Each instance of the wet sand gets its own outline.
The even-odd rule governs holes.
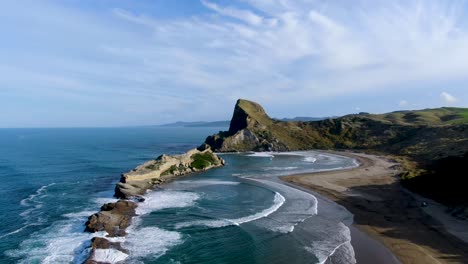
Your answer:
[[[457,233],[447,232],[444,224],[450,224],[450,222],[441,222],[428,214],[429,210],[421,207],[421,200],[401,186],[396,176],[399,168],[397,164],[386,158],[362,153],[338,152],[331,153],[355,158],[361,165],[357,168],[334,171],[301,174],[281,177],[284,180],[295,185],[314,191],[346,207],[354,216],[354,225],[358,230],[352,230],[352,241],[356,251],[356,258],[359,263],[392,263],[396,262],[386,250],[381,248],[368,238],[362,232],[381,243],[402,263],[421,264],[444,263],[468,263],[468,243],[457,237]]]

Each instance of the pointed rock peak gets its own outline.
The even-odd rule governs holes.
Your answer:
[[[261,105],[255,102],[243,99],[239,99],[236,104],[234,110],[233,116],[231,120],[229,131],[230,134],[233,134],[252,125],[252,122],[261,123],[266,123],[271,121],[271,120]]]

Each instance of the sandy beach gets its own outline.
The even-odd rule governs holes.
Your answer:
[[[400,185],[396,176],[399,168],[397,164],[385,157],[361,153],[339,152],[331,152],[337,154],[354,158],[361,164],[357,168],[334,171],[302,174],[280,177],[284,180],[294,185],[314,191],[346,207],[354,216],[354,226],[357,230],[352,231],[352,236],[355,240],[356,256],[358,263],[371,263],[375,261],[379,263],[389,263],[389,255],[382,249],[375,246],[365,249],[372,242],[365,242],[367,235],[383,244],[402,264],[461,263],[468,263],[468,247],[467,238],[468,222],[457,220],[442,211],[442,206],[409,192]],[[428,202],[428,207],[421,207],[422,201]]]

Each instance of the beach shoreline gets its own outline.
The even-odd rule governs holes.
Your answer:
[[[457,236],[455,232],[448,233],[445,227],[452,222],[440,222],[437,216],[432,217],[427,209],[421,207],[421,199],[411,193],[402,187],[397,177],[400,168],[398,164],[389,158],[363,153],[330,151],[325,153],[350,157],[356,159],[361,166],[341,170],[305,173],[279,177],[284,181],[303,190],[309,190],[327,198],[343,206],[354,215],[354,224],[350,227],[352,234],[352,243],[355,248],[358,263],[399,263],[410,263],[414,264],[425,263],[466,263],[468,259],[468,244]],[[397,259],[392,259],[393,255]]]

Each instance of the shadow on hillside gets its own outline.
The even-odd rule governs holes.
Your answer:
[[[384,199],[379,201],[366,199],[361,196],[356,196],[340,198],[335,201],[344,206],[355,215],[354,222],[359,225],[367,225],[379,228],[384,235],[392,238],[396,238],[409,241],[418,245],[429,247],[443,254],[445,260],[451,262],[468,263],[468,247],[466,243],[445,231],[442,225],[422,211],[421,207],[421,202],[414,199],[411,195],[407,193],[399,183],[387,185],[372,185],[355,187],[351,188],[352,192],[369,195],[375,197],[381,197]]]

